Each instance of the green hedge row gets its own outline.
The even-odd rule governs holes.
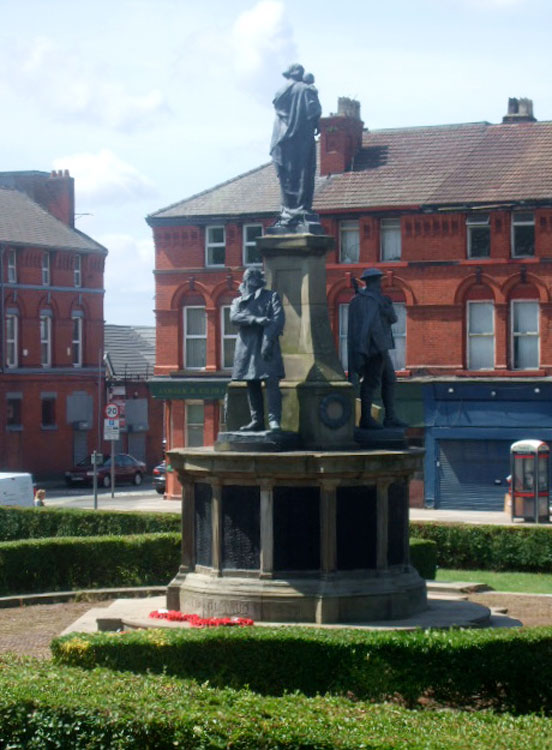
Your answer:
[[[136,750],[221,750],[228,747],[238,750],[397,750],[406,748],[430,750],[458,750],[463,747],[484,750],[543,750],[550,747],[552,720],[538,716],[514,716],[483,711],[465,713],[456,711],[410,711],[393,704],[377,705],[336,696],[306,697],[300,694],[271,697],[260,696],[250,691],[218,690],[208,686],[159,675],[133,675],[99,669],[88,672],[36,660],[18,661],[4,658],[0,662],[0,747],[16,750],[55,748],[62,750]]]
[[[410,552],[410,560],[412,565],[424,579],[435,579],[437,564],[437,544],[432,540],[425,539],[411,538],[409,546]]]
[[[161,534],[97,537],[74,537],[26,540],[0,543],[0,595],[10,595],[103,587],[113,587],[147,585],[166,585],[175,574],[180,563],[180,533],[166,533]]]
[[[12,541],[20,539],[77,536],[95,536],[174,532],[180,532],[180,513],[149,513],[83,510],[78,509],[0,507],[0,541]]]
[[[427,696],[440,705],[477,708],[489,708],[516,713],[539,712],[552,713],[552,628],[463,631],[370,632],[351,629],[324,629],[285,626],[205,629],[157,629],[119,634],[105,633],[68,635],[54,640],[51,646],[55,662],[84,668],[100,667],[144,673],[148,671],[205,681],[214,687],[249,688],[264,695],[280,695],[298,690],[307,695],[330,692],[378,702],[398,697],[411,707]]]
[[[437,564],[442,567],[465,569],[477,569],[548,572],[552,572],[552,526],[538,526],[532,527],[481,525],[423,522],[411,522],[410,529],[411,539],[418,538],[429,539],[437,543]]]

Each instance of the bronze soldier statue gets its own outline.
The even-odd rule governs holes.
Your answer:
[[[233,300],[230,312],[230,319],[238,328],[238,332],[235,350],[232,380],[246,381],[251,421],[239,429],[243,431],[265,431],[262,384],[264,380],[267,397],[269,430],[279,430],[281,421],[281,395],[278,381],[285,376],[279,342],[279,337],[283,332],[285,316],[278,293],[265,289],[264,273],[258,268],[249,268],[245,271],[240,289],[240,296]]]
[[[279,179],[281,191],[281,215],[275,227],[293,232],[300,230],[307,220],[307,215],[312,209],[316,163],[315,135],[318,131],[321,108],[312,74],[307,74],[307,81],[304,80],[304,69],[302,65],[293,64],[282,74],[288,82],[277,92],[273,101],[276,113],[270,151]]]
[[[371,406],[376,392],[380,390],[385,410],[384,427],[406,427],[407,425],[398,418],[395,411],[394,390],[396,378],[389,352],[395,346],[392,331],[392,324],[398,320],[390,298],[383,295],[381,291],[382,272],[375,268],[365,269],[360,279],[365,282],[365,289],[359,289],[349,304],[348,333],[348,365],[349,381],[360,377],[361,416],[359,425],[360,429],[379,429],[383,426],[371,416]]]

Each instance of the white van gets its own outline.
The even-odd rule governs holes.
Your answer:
[[[34,493],[32,476],[28,473],[0,472],[0,506],[11,506],[15,505],[32,507],[34,504]]]

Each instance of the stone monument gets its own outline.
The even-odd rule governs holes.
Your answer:
[[[284,376],[279,383],[282,400],[280,429],[276,423],[274,393],[267,392],[269,431],[260,416],[259,387],[252,410],[249,380],[268,381],[264,371],[246,379],[240,369],[227,391],[227,433],[221,434],[214,448],[186,448],[169,451],[170,460],[182,484],[182,559],[180,569],[168,588],[167,607],[201,615],[240,615],[263,621],[282,622],[345,623],[406,617],[426,609],[426,584],[409,564],[408,485],[410,477],[422,467],[420,449],[391,450],[373,446],[368,449],[354,442],[355,391],[346,377],[334,347],[327,308],[325,259],[334,239],[325,235],[312,207],[315,161],[314,139],[321,110],[311,76],[304,80],[304,68],[296,63],[283,73],[286,83],[274,99],[276,118],[271,150],[281,188],[282,210],[273,227],[256,242],[265,267],[267,295],[276,295],[285,323],[279,340]],[[257,328],[248,332],[261,350],[269,319],[262,308],[248,324]],[[250,291],[244,287],[234,309],[248,307]]]

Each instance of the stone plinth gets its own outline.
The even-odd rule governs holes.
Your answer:
[[[257,246],[263,258],[268,288],[278,292],[282,300],[286,318],[284,331],[280,341],[286,376],[280,383],[282,395],[282,430],[298,433],[302,448],[327,450],[353,447],[354,407],[354,387],[347,381],[336,350],[329,320],[326,293],[326,253],[333,248],[334,241],[332,237],[313,235],[278,235],[261,237],[257,241]],[[236,430],[249,420],[244,384],[235,383],[229,387],[227,421],[229,431]]]
[[[406,617],[426,609],[426,584],[409,564],[408,501],[408,479],[420,468],[422,452],[415,449],[399,451],[303,451],[272,453],[218,452],[209,448],[171,450],[168,456],[183,486],[182,515],[182,565],[168,589],[167,608],[203,615],[247,616],[259,621],[282,622],[353,622]]]

